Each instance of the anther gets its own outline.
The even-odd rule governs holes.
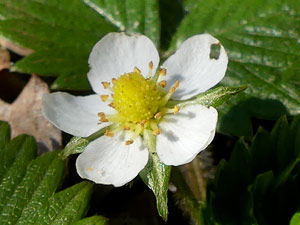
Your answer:
[[[115,108],[115,107],[114,103],[111,103],[107,105],[111,107],[114,108]]]
[[[99,112],[98,115],[98,117],[102,117],[106,115],[105,114],[104,112]]]
[[[146,120],[142,120],[140,124],[141,124],[142,127],[144,127],[146,122],[148,121]]]
[[[113,137],[114,135],[111,131],[107,129],[105,132],[105,135],[109,137]]]
[[[104,116],[100,118],[100,121],[103,122],[108,122],[109,120]]]
[[[101,82],[105,90],[106,89],[110,86],[110,83],[108,82]]]
[[[154,117],[155,119],[159,120],[161,118],[162,114],[163,113],[159,112],[155,114]]]
[[[140,75],[141,71],[136,67],[134,67],[134,71],[135,73],[139,73]]]
[[[151,60],[149,64],[149,69],[152,70],[153,68],[153,62]]]
[[[151,133],[156,136],[160,134],[161,134],[162,130],[160,128],[155,130]]]
[[[163,89],[167,84],[168,83],[164,80],[163,80],[159,82],[159,84]]]
[[[131,140],[127,140],[125,143],[125,145],[130,145],[135,141]]]
[[[124,125],[123,130],[130,130],[130,127],[129,126],[125,126]]]
[[[169,93],[172,93],[173,94],[179,86],[179,81],[177,80],[174,85],[170,88]]]
[[[168,71],[164,68],[160,68],[158,74],[162,76],[165,76],[167,72]]]
[[[153,67],[153,63],[154,62],[150,61],[149,66],[148,78],[147,79],[151,78],[152,74]]]
[[[104,102],[108,99],[109,95],[100,95],[102,102]]]
[[[174,107],[174,114],[178,114],[180,108],[176,105]]]
[[[117,79],[116,78],[112,78],[112,82],[114,86],[115,85],[117,81]]]

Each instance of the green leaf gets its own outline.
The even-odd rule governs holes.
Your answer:
[[[0,0],[0,34],[3,38],[21,46],[29,48],[35,51],[32,55],[26,57],[16,63],[12,69],[18,71],[28,73],[36,73],[40,75],[51,76],[63,76],[54,85],[55,88],[78,89],[88,89],[89,87],[86,77],[86,73],[88,69],[87,59],[90,51],[94,44],[99,40],[107,33],[113,31],[118,31],[115,27],[79,0],[66,0],[62,1],[56,0],[51,1],[43,0],[36,1],[34,0],[22,0],[13,2],[9,0]]]
[[[73,224],[76,225],[106,225],[108,224],[108,220],[104,217],[100,216],[94,216],[86,218],[80,220]]]
[[[289,125],[285,116],[279,119],[270,133],[260,127],[253,140],[249,145],[242,138],[236,144],[228,162],[222,160],[217,169],[215,181],[207,187],[207,208],[205,210],[207,217],[212,218],[221,224],[287,224],[291,216],[291,212],[298,210],[300,206],[298,190],[299,188],[300,158],[295,148],[298,143],[298,131],[300,127],[300,117],[298,114]]]
[[[290,225],[300,225],[300,213],[298,212],[294,214],[290,222]]]
[[[88,182],[82,182],[69,188],[59,192],[49,199],[48,204],[45,204],[39,211],[33,219],[33,224],[73,224],[79,219],[84,216],[89,206],[89,201],[92,189],[92,184]]]
[[[167,202],[168,200],[167,195],[170,176],[171,170],[171,166],[164,165],[160,160],[156,152],[156,142],[155,137],[150,130],[144,129],[144,140],[147,147],[149,151],[149,158],[148,163],[144,169],[140,172],[140,176],[146,185],[154,192],[156,199],[157,209],[160,216],[166,221],[168,216],[168,209]]]
[[[186,39],[194,35],[202,33],[209,33],[216,37],[224,46],[228,54],[230,60],[225,78],[221,83],[227,86],[240,86],[246,84],[248,85],[247,90],[232,100],[230,104],[220,106],[221,114],[220,122],[224,125],[219,127],[219,131],[223,132],[249,136],[252,132],[251,122],[250,118],[254,117],[262,119],[276,119],[280,116],[287,113],[293,115],[299,113],[300,99],[300,92],[295,87],[299,87],[298,83],[283,78],[289,73],[289,69],[293,67],[292,74],[299,74],[299,67],[294,67],[300,61],[300,56],[299,52],[300,48],[299,40],[300,36],[299,28],[300,10],[300,5],[296,2],[292,0],[281,0],[277,1],[269,0],[257,0],[253,1],[229,0],[220,1],[216,0],[208,1],[203,1],[187,0],[186,5],[189,12],[179,27],[172,41],[170,49],[172,51]],[[244,121],[239,117],[240,113],[247,115]],[[246,126],[248,130],[240,130],[242,126]],[[231,121],[226,123],[222,121],[226,119]],[[227,117],[226,114],[232,114]]]
[[[61,157],[58,151],[48,152],[36,157],[37,148],[35,140],[31,137],[27,135],[20,135],[9,142],[10,129],[7,123],[0,121],[0,216],[0,224],[73,224],[85,215],[89,206],[89,201],[92,190],[92,185],[88,182],[82,182],[55,194],[55,192],[61,183],[64,176],[65,166],[65,162]]]
[[[158,0],[128,0],[124,1],[114,0],[82,0],[85,2],[92,8],[96,10],[100,14],[117,27],[118,27],[120,31],[125,31],[130,34],[134,34],[139,33],[144,34],[150,38],[157,46],[159,42],[160,28],[158,13]]]

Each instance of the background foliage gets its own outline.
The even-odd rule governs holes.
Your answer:
[[[26,53],[15,50],[18,54],[26,55],[12,66],[13,71],[30,74],[35,73],[46,78],[53,91],[62,89],[76,91],[90,90],[86,75],[88,68],[87,59],[94,44],[109,32],[141,33],[149,36],[158,48],[163,60],[175,51],[178,46],[187,38],[200,33],[209,33],[216,37],[224,46],[230,59],[226,75],[220,85],[240,87],[247,85],[247,89],[233,98],[228,99],[239,90],[217,88],[208,93],[217,98],[208,105],[218,106],[219,115],[218,132],[224,134],[223,139],[216,139],[211,150],[216,164],[219,160],[218,155],[222,150],[221,158],[228,158],[221,161],[216,170],[215,179],[210,180],[206,191],[196,185],[196,189],[206,193],[206,200],[199,201],[192,186],[182,174],[182,169],[172,171],[171,182],[177,187],[175,194],[180,206],[185,210],[195,224],[287,224],[292,217],[291,224],[299,224],[300,198],[299,168],[300,136],[299,118],[300,108],[300,41],[300,3],[294,0],[181,0],[52,0],[0,0],[0,35],[1,43],[8,43],[27,48]],[[0,223],[21,223],[25,221],[36,221],[47,224],[63,221],[77,221],[86,214],[91,193],[91,184],[83,182],[58,192],[63,181],[66,162],[56,151],[36,157],[35,142],[30,136],[22,135],[10,141],[8,124],[0,123]],[[157,197],[159,214],[167,219],[167,191],[170,172],[167,167],[162,190],[155,189],[159,184],[151,188]],[[79,220],[76,224],[104,224],[106,220],[99,216]],[[72,143],[86,145],[86,140],[73,139]],[[144,181],[158,178],[141,175]],[[152,163],[157,164],[154,156]],[[31,214],[32,209],[38,213]],[[156,221],[151,224],[161,224]],[[153,174],[157,173],[154,167]]]

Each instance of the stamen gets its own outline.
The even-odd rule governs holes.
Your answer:
[[[109,137],[113,137],[114,136],[114,132],[113,134],[110,130],[107,129],[105,132],[105,135]]]
[[[117,79],[116,78],[112,78],[112,82],[114,86],[115,85],[117,81]]]
[[[147,120],[142,120],[140,124],[141,124],[142,127],[144,127],[147,122]]]
[[[115,108],[115,107],[114,103],[111,103],[107,105],[111,107],[114,108]]]
[[[168,93],[164,96],[163,97],[160,102],[160,106],[164,106],[168,101],[172,95],[176,90],[179,86],[179,82],[178,79],[170,89]]]
[[[98,117],[102,117],[106,115],[105,114],[104,112],[99,112],[98,115]]]
[[[154,62],[150,61],[149,66],[148,78],[151,78],[152,74],[153,67],[153,63]]]
[[[167,84],[168,83],[164,80],[163,80],[159,82],[159,84],[163,89]]]
[[[141,71],[136,67],[134,67],[134,71],[135,73],[139,73],[140,75]]]
[[[109,95],[100,95],[102,102],[104,102],[108,99]]]
[[[160,112],[159,112],[155,114],[154,118],[158,120],[162,117],[162,113]]]
[[[123,130],[130,130],[130,127],[126,125],[123,127]]]
[[[101,82],[105,90],[106,89],[110,86],[110,83],[108,82]]]
[[[130,145],[134,142],[131,138],[131,140],[127,140],[125,143],[125,145]]]
[[[101,117],[100,120],[102,122],[109,122],[109,120],[104,116],[105,117]]]
[[[161,134],[162,130],[160,128],[155,130],[151,133],[156,136],[160,134]]]
[[[160,68],[158,72],[159,75],[164,76],[166,75],[167,71],[165,68]]]
[[[174,85],[173,85],[169,91],[169,92],[173,94],[179,86],[179,81],[177,80]]]
[[[174,113],[175,115],[178,114],[180,108],[176,105],[174,107]]]

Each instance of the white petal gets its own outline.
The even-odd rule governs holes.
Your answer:
[[[61,130],[67,133],[71,134],[75,136],[86,137],[90,135],[100,129],[111,124],[112,123],[103,123],[99,124],[98,112],[103,112],[109,114],[111,114],[115,111],[106,104],[102,102],[99,95],[81,96],[76,97],[64,92],[57,92],[50,94],[45,94],[43,97],[43,104],[42,108],[44,117],[45,117],[54,125]]]
[[[167,76],[162,78],[167,79],[168,89],[177,79],[180,82],[179,87],[173,95],[172,98],[178,100],[187,99],[207,90],[217,84],[224,76],[226,71],[228,60],[224,47],[220,44],[220,54],[218,59],[210,58],[211,46],[213,44],[219,44],[218,40],[208,34],[203,34],[194,36],[186,40],[176,52],[176,53],[168,58],[164,63],[162,67],[167,69]]]
[[[113,137],[102,136],[88,145],[85,150],[77,159],[76,166],[78,174],[82,177],[93,181],[96,183],[107,184],[111,184],[115,186],[121,186],[127,183],[136,177],[140,171],[144,168],[148,161],[148,151],[142,141],[141,137],[137,137],[131,145],[125,145],[126,138],[125,137],[125,132],[119,132]]]
[[[88,78],[93,89],[97,93],[103,93],[104,90],[101,84],[102,81],[111,82],[111,78],[116,78],[125,73],[133,72],[134,67],[139,68],[144,76],[148,76],[149,67],[149,63],[153,61],[153,71],[155,72],[159,62],[159,56],[155,46],[151,40],[145,36],[142,35],[128,36],[122,33],[109,33],[95,45],[89,57],[89,64],[91,68],[88,74]]]
[[[216,110],[212,107],[208,108],[200,105],[192,105],[182,109],[177,115],[166,115],[158,125],[162,129],[162,133],[157,136],[157,153],[161,161],[167,165],[181,165],[192,161],[200,151],[205,149],[210,144],[214,137],[218,115]]]

